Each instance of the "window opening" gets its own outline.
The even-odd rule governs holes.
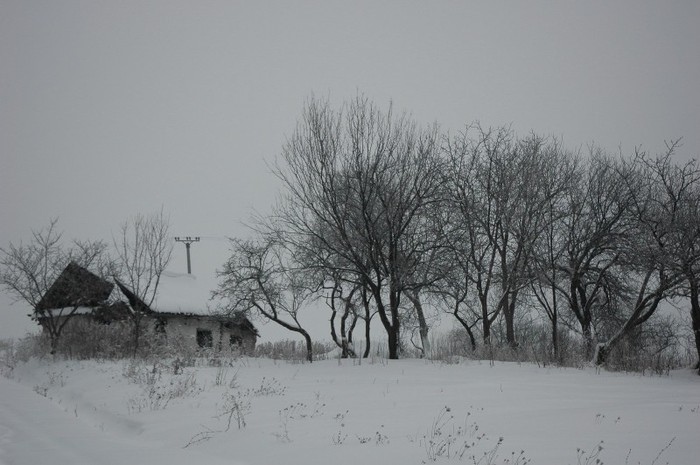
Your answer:
[[[198,328],[197,330],[196,337],[198,346],[202,348],[209,348],[213,347],[213,338],[211,330],[202,329]]]

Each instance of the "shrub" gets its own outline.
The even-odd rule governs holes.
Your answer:
[[[276,360],[305,361],[306,357],[306,350],[304,342],[289,340],[260,343],[256,345],[254,356],[259,357],[268,358]],[[313,342],[312,347],[314,360],[323,360],[328,358],[328,354],[336,347],[330,343]]]
[[[80,359],[92,359],[96,358],[117,359],[133,356],[132,335],[132,325],[127,322],[113,322],[109,324],[103,324],[90,319],[80,318],[75,318],[65,327],[58,346],[57,351],[71,358]]]

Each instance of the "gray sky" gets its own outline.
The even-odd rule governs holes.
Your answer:
[[[409,111],[421,123],[438,122],[444,130],[456,131],[476,119],[487,125],[511,124],[518,131],[560,136],[572,149],[592,142],[627,154],[639,145],[656,153],[666,140],[684,137],[679,159],[696,158],[700,152],[700,1],[381,2],[313,1],[247,2],[219,1],[0,1],[0,247],[24,239],[56,216],[67,238],[108,239],[127,217],[164,208],[170,213],[174,235],[203,235],[202,242],[193,246],[194,272],[208,280],[226,256],[225,236],[239,236],[252,209],[266,211],[280,186],[267,167],[294,129],[305,100],[313,93],[339,103],[361,91],[378,103]],[[26,315],[29,310],[0,292],[0,339],[35,327]],[[184,247],[177,247],[174,266],[184,265]],[[325,338],[325,326],[312,336]]]

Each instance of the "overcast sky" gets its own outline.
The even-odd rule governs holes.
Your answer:
[[[199,235],[204,239],[192,248],[194,273],[208,280],[226,257],[226,236],[239,236],[252,209],[265,211],[274,200],[279,184],[267,167],[294,129],[304,103],[312,93],[339,104],[361,92],[383,106],[390,101],[422,123],[438,122],[444,131],[457,131],[476,119],[487,125],[512,124],[518,133],[534,132],[561,137],[572,149],[594,142],[609,149],[629,153],[639,144],[653,153],[662,149],[664,141],[684,137],[678,160],[698,157],[700,147],[700,1],[573,2],[569,1],[458,2],[240,1],[0,1],[0,247],[21,241],[56,216],[66,238],[109,239],[127,217],[164,208],[170,215],[174,235]],[[0,338],[20,335],[36,326],[26,317],[28,309],[0,291]],[[184,247],[177,247],[173,267],[185,270]]]

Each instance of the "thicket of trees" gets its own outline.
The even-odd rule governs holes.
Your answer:
[[[398,358],[408,343],[430,356],[430,320],[437,310],[453,316],[462,325],[470,348],[506,345],[517,352],[523,332],[534,324],[547,328],[551,360],[561,359],[561,339],[578,339],[584,356],[600,365],[619,344],[646,344],[670,336],[659,308],[663,301],[690,302],[692,329],[700,359],[700,170],[695,160],[680,164],[673,161],[679,143],[669,143],[665,152],[655,157],[639,150],[630,155],[612,154],[593,146],[586,153],[568,150],[556,139],[532,134],[520,138],[508,127],[486,128],[473,124],[457,135],[442,134],[436,125],[421,126],[406,114],[396,114],[392,108],[382,109],[361,95],[337,109],[326,100],[311,99],[306,105],[293,135],[288,139],[274,168],[283,185],[282,197],[270,216],[256,219],[254,240],[233,242],[232,256],[220,273],[219,296],[230,298],[236,309],[253,310],[291,330],[304,335],[311,360],[312,341],[297,319],[309,299],[324,298],[330,308],[331,335],[346,356],[352,356],[353,331],[362,327],[368,356],[371,322],[379,320],[387,338],[389,358]]]
[[[663,153],[611,154],[594,145],[586,151],[565,149],[560,140],[535,134],[519,137],[509,127],[487,128],[473,123],[458,134],[443,134],[437,125],[420,125],[409,116],[379,107],[361,95],[337,109],[326,100],[311,99],[304,108],[296,129],[284,146],[273,169],[284,189],[271,214],[255,219],[252,238],[231,240],[231,255],[219,271],[220,283],[214,295],[226,301],[225,309],[255,313],[303,337],[308,361],[313,359],[313,341],[299,316],[323,300],[329,309],[330,335],[345,356],[369,356],[373,332],[379,326],[386,337],[389,357],[394,359],[411,346],[424,356],[432,356],[430,330],[438,316],[453,318],[463,330],[464,345],[472,351],[503,349],[517,353],[533,343],[533,330],[546,335],[546,358],[559,363],[573,351],[596,364],[605,364],[614,353],[665,352],[679,336],[679,328],[662,309],[670,302],[690,311],[690,328],[700,371],[700,168],[696,161],[675,162],[679,141],[669,143]],[[38,303],[69,262],[124,283],[146,307],[156,296],[160,276],[170,260],[169,220],[161,211],[148,216],[139,215],[126,221],[111,242],[63,241],[55,219],[25,242],[0,250],[0,284],[15,297],[28,303],[43,321],[55,351],[68,318],[80,305],[55,313],[43,311]],[[139,350],[141,309],[131,308],[131,345],[135,353]],[[357,354],[353,342],[361,332],[365,351]]]

